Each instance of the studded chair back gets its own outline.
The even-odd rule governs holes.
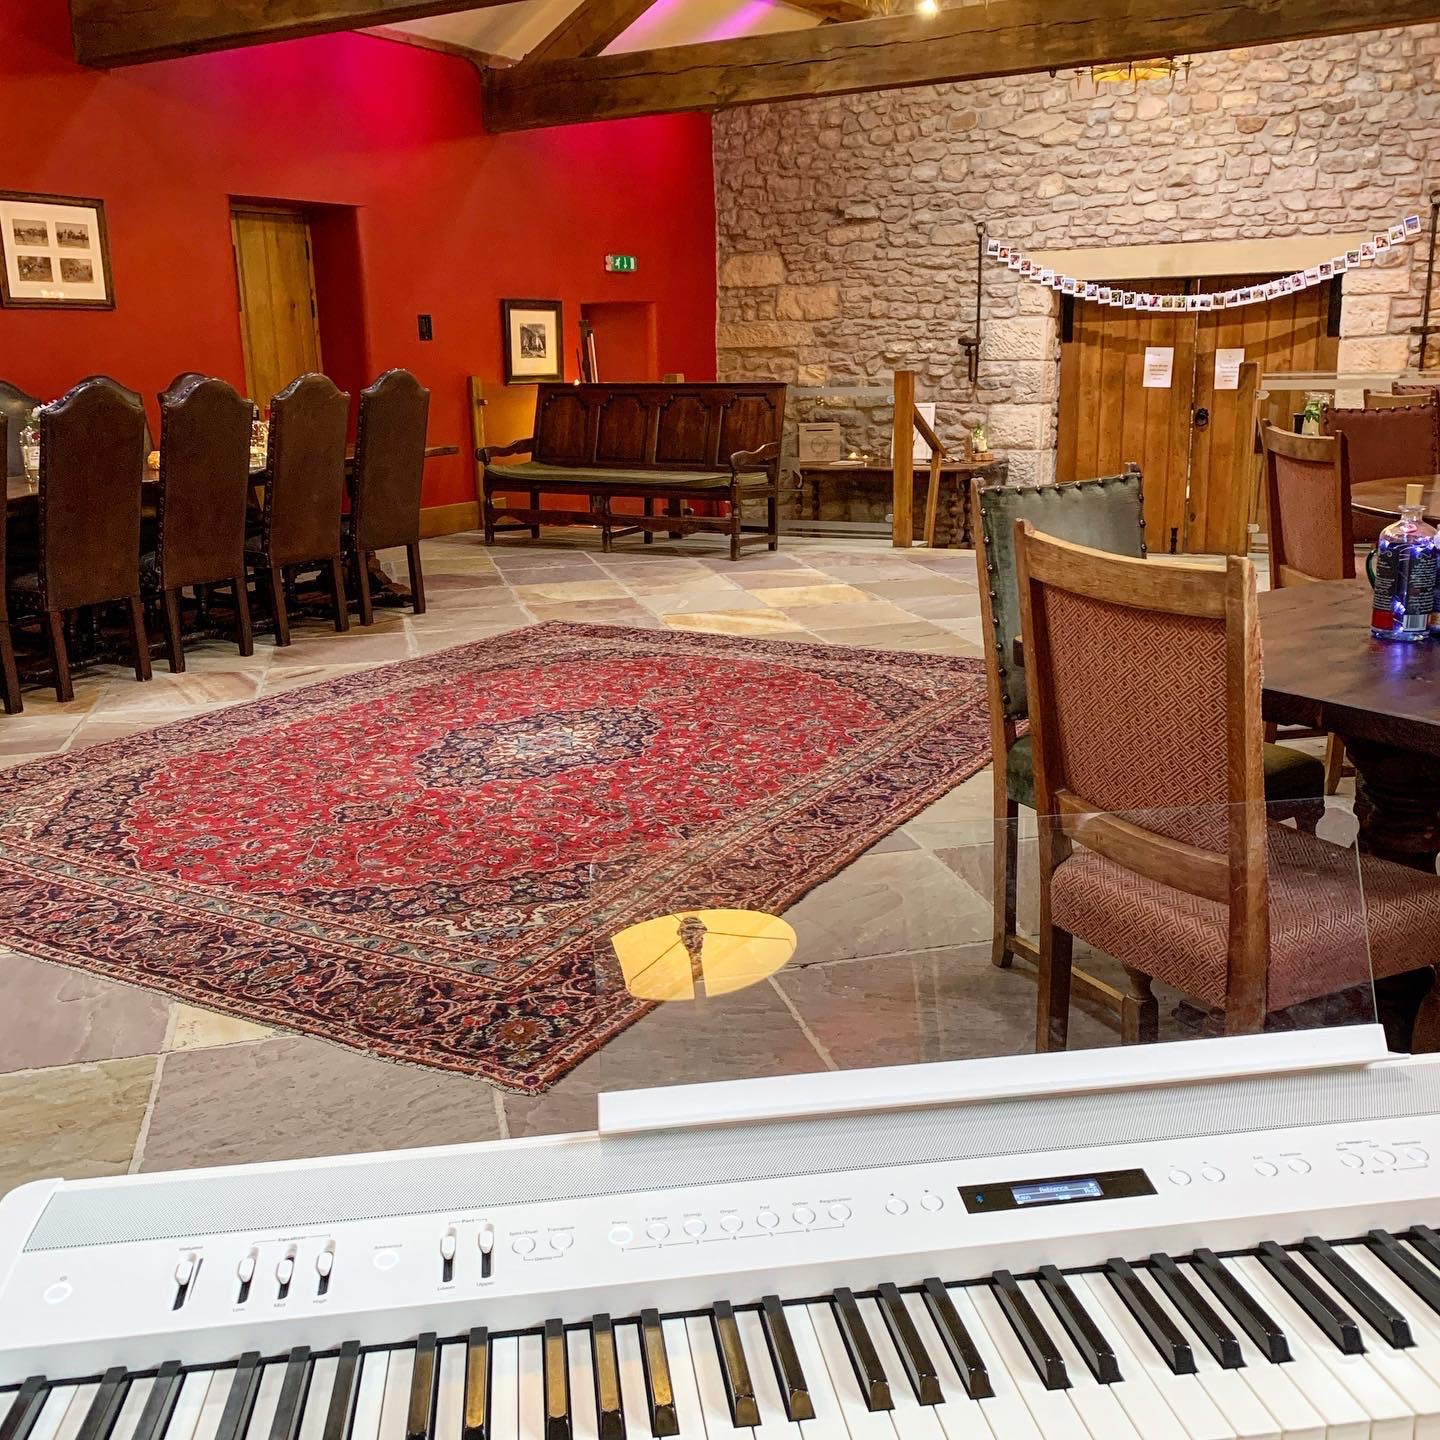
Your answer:
[[[162,438],[159,495],[157,510],[159,584],[162,589],[227,581],[244,574],[244,547],[252,405],[222,379],[201,377],[178,389],[173,386],[160,396]]]
[[[1266,495],[1272,588],[1303,582],[1355,578],[1354,538],[1346,435],[1320,436],[1297,435],[1266,425],[1262,433],[1266,462]]]
[[[163,394],[180,394],[195,384],[209,378],[201,372],[181,372],[173,377]]]
[[[40,409],[39,542],[39,586],[45,610],[63,610],[138,595],[141,495],[146,455],[144,411],[137,396],[104,377],[84,380],[59,400]]]
[[[21,450],[21,435],[41,402],[8,381],[0,380],[0,416],[7,420],[8,438],[2,452],[6,458],[6,477],[23,475],[23,462]]]
[[[282,566],[339,554],[349,397],[324,375],[312,374],[298,378],[272,400],[269,446],[269,479],[266,489],[264,521],[264,549],[271,565]]]
[[[1325,413],[1325,427],[1330,435],[1345,435],[1351,483],[1358,484],[1377,479],[1425,475],[1440,473],[1440,407],[1432,390],[1428,399],[1384,408],[1329,408]]]
[[[413,544],[419,541],[419,517],[430,394],[410,372],[396,368],[383,374],[361,394],[355,459],[352,517],[358,549],[368,551]]]

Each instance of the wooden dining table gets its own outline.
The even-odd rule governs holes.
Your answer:
[[[1440,526],[1440,474],[1423,474],[1414,476],[1376,479],[1353,485],[1351,491],[1352,509],[1388,520],[1398,519],[1408,486],[1414,484],[1422,484],[1426,521]]]

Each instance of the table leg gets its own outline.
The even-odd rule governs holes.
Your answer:
[[[1361,847],[1369,853],[1433,874],[1440,849],[1440,757],[1402,750],[1380,743],[1356,738],[1346,740],[1346,750],[1357,768],[1355,806]]]

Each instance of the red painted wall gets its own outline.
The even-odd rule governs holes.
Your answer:
[[[559,298],[566,304],[566,376],[574,379],[581,304],[613,300],[656,302],[659,369],[711,379],[715,360],[715,237],[709,122],[701,116],[678,116],[492,137],[484,134],[478,73],[464,60],[364,35],[337,35],[107,72],[86,71],[71,60],[66,0],[0,0],[0,187],[105,199],[117,306],[113,313],[0,309],[0,375],[47,399],[88,373],[109,373],[152,398],[176,372],[197,368],[245,383],[229,224],[231,197],[356,207],[361,294],[345,281],[354,259],[339,243],[338,272],[320,281],[328,364],[342,384],[398,364],[413,369],[432,390],[431,441],[460,444],[462,455],[429,464],[425,498],[430,505],[473,499],[466,376],[499,382],[502,364],[499,305],[502,296]],[[605,275],[606,251],[637,254],[636,274]],[[436,339],[419,343],[415,317],[432,313]]]

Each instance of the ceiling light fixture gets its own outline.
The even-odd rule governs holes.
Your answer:
[[[1168,79],[1173,87],[1177,78],[1184,79],[1193,63],[1190,59],[1180,60],[1170,57],[1157,58],[1118,64],[1092,66],[1088,71],[1093,84],[1131,84],[1137,89],[1141,83]]]

